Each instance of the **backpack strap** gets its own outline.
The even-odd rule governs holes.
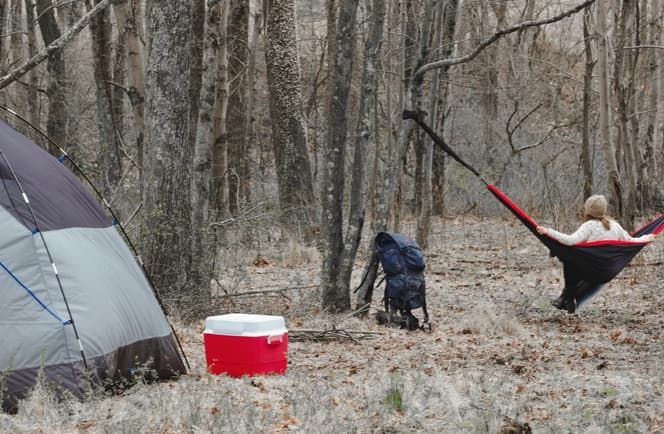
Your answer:
[[[428,323],[429,321],[429,317],[427,309],[426,300],[426,296],[424,296],[422,302],[422,309],[424,316],[424,323]]]

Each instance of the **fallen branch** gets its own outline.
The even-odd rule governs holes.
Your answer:
[[[294,341],[304,341],[308,340],[319,341],[342,340],[347,339],[359,344],[359,340],[366,339],[373,339],[383,334],[383,332],[369,331],[353,331],[341,329],[315,330],[309,329],[305,329],[301,330],[288,330],[289,340]]]
[[[370,303],[366,303],[366,304],[347,314],[342,317],[335,322],[331,328],[336,329],[337,325],[338,325],[346,319],[352,316],[363,313],[367,311],[370,305]]]
[[[235,293],[230,293],[224,290],[224,297],[234,297],[256,295],[261,295],[275,293],[283,295],[284,292],[294,290],[308,289],[315,288],[319,287],[319,285],[309,285],[307,286],[301,286],[281,288],[250,291]]]

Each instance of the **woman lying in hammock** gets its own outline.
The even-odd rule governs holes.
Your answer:
[[[649,242],[654,240],[657,235],[649,234],[638,237],[633,237],[616,221],[606,216],[607,200],[603,195],[593,195],[586,200],[584,207],[583,224],[571,235],[565,234],[552,229],[539,226],[536,229],[539,234],[546,235],[565,245],[571,246],[581,243],[609,240],[636,242]],[[558,298],[552,301],[552,305],[561,310],[565,310],[569,313],[574,313],[580,301],[588,299],[593,292],[598,290],[601,284],[597,282],[590,282],[582,278],[583,271],[566,262],[564,262],[564,275],[565,285],[561,294]]]

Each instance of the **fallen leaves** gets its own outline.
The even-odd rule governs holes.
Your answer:
[[[87,419],[85,420],[80,421],[76,424],[76,428],[80,430],[87,430],[96,426],[96,420]]]
[[[259,256],[253,261],[253,265],[257,267],[266,267],[270,265],[270,263],[267,259],[260,256]]]

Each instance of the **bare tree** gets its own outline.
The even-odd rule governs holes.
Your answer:
[[[189,76],[189,37],[191,22],[191,3],[177,0],[168,0],[151,7],[148,19],[149,49],[146,66],[145,138],[144,155],[144,237],[143,249],[146,259],[146,266],[158,289],[171,290],[182,286],[189,271],[191,256],[191,245],[189,236],[190,172],[187,165],[190,160],[191,147],[188,143],[189,106],[188,102],[189,92],[186,80],[181,79]]]
[[[26,100],[27,106],[26,115],[28,120],[33,124],[37,124],[39,113],[38,74],[34,71],[29,71],[27,78],[28,85],[27,88],[27,96]],[[26,37],[27,41],[26,50],[27,57],[31,58],[37,54],[37,38],[35,32],[36,22],[35,9],[32,4],[32,0],[25,0],[26,28]]]
[[[189,100],[191,105],[189,113],[190,113],[190,137],[189,139],[190,143],[195,143],[196,139],[197,129],[196,125],[199,118],[199,107],[202,82],[202,77],[204,69],[204,54],[206,39],[205,28],[206,30],[206,0],[192,0],[192,13],[190,55],[190,70],[189,87],[190,93]]]
[[[216,90],[214,114],[213,141],[212,198],[212,208],[221,211],[226,207],[225,183],[227,164],[227,112],[229,97],[228,58],[228,22],[230,11],[230,0],[221,0],[221,16],[218,33],[219,37],[219,47],[217,53],[217,61]]]
[[[47,135],[62,147],[66,144],[67,132],[67,122],[66,87],[67,83],[66,79],[65,58],[62,48],[52,52],[48,57],[47,64],[48,73],[47,78],[48,82],[46,93],[48,100],[48,110]],[[38,20],[44,44],[47,46],[57,40],[61,35],[60,27],[56,19],[55,9],[51,0],[37,1]],[[49,150],[56,153],[55,149]]]
[[[413,122],[403,122],[401,126],[396,144],[396,150],[388,162],[377,196],[376,219],[374,223],[374,234],[387,229],[389,212],[394,201],[397,186],[394,181],[401,170],[403,159],[411,139],[414,127]],[[424,12],[419,28],[415,54],[411,68],[413,72],[406,84],[405,92],[403,98],[403,106],[407,108],[418,107],[421,96],[423,77],[418,72],[426,62],[429,53],[434,14]],[[374,251],[365,271],[366,276],[358,291],[357,306],[363,306],[371,302],[378,261]],[[422,11],[432,11],[435,0],[427,0],[422,7]]]
[[[350,207],[348,213],[348,225],[343,246],[343,250],[339,253],[340,257],[336,286],[337,290],[341,291],[345,288],[350,289],[352,272],[361,238],[365,220],[368,149],[372,128],[374,102],[377,86],[377,68],[383,32],[386,9],[385,0],[374,0],[367,3],[367,11],[370,15],[368,33],[364,47],[364,61],[361,85],[360,104],[353,146],[354,150],[350,191]]]
[[[612,84],[617,104],[617,118],[618,129],[615,139],[615,146],[616,154],[623,184],[622,206],[620,215],[623,223],[629,227],[633,225],[637,203],[636,196],[636,175],[635,171],[636,153],[635,148],[636,144],[632,142],[628,117],[632,106],[630,102],[633,93],[635,56],[638,56],[638,50],[625,50],[628,40],[633,37],[635,16],[636,0],[624,0],[621,8],[615,8],[615,21],[617,28],[614,39],[615,49],[614,71]]]
[[[592,46],[589,30],[589,22],[591,18],[591,12],[589,8],[584,11],[583,29],[584,41],[585,65],[583,96],[582,144],[581,153],[581,164],[584,176],[584,182],[583,191],[584,197],[588,197],[592,194],[593,188],[593,176],[591,156],[590,133],[590,120],[593,74],[595,62],[593,57]]]
[[[144,49],[142,39],[142,14],[139,0],[114,0],[113,5],[114,14],[117,22],[118,32],[125,34],[127,46],[127,70],[128,86],[127,93],[132,110],[134,132],[136,143],[137,164],[139,169],[139,189],[143,185],[142,181],[144,124],[144,102],[145,92]]]
[[[28,57],[25,49],[27,45],[25,42],[25,32],[23,26],[24,17],[22,1],[15,0],[11,2],[11,18],[9,21],[9,31],[10,51],[7,57],[7,62],[11,62],[11,64],[17,64],[23,61]],[[25,100],[25,93],[26,87],[24,83],[19,83],[19,85],[14,87],[12,98],[14,107],[17,103]],[[0,29],[0,35],[3,33]],[[2,58],[1,53],[0,58]]]
[[[334,55],[329,59],[330,79],[330,91],[327,138],[322,160],[321,203],[322,214],[321,219],[321,248],[323,263],[321,272],[322,304],[323,308],[332,312],[339,312],[350,308],[350,295],[347,287],[339,287],[337,282],[343,245],[343,227],[342,216],[344,191],[347,120],[347,105],[351,79],[355,26],[358,0],[346,0],[341,3],[335,29]]]
[[[191,194],[192,253],[193,257],[191,284],[197,288],[208,288],[211,271],[210,251],[212,250],[208,244],[208,230],[211,179],[212,169],[212,139],[217,71],[216,61],[219,37],[220,4],[216,3],[210,7],[207,13],[204,49],[203,73],[202,75],[198,118],[196,126],[198,130],[194,149]]]
[[[231,0],[231,8],[229,20],[229,59],[228,68],[229,78],[233,84],[230,89],[227,119],[227,133],[228,205],[230,213],[235,216],[240,212],[241,204],[249,199],[249,179],[248,160],[249,156],[248,145],[245,141],[247,110],[247,92],[248,84],[246,79],[249,54],[248,46],[249,42],[248,33],[249,11],[249,0]]]
[[[648,181],[647,190],[647,203],[659,201],[664,205],[664,192],[658,181],[662,173],[662,167],[658,167],[658,162],[664,162],[664,110],[660,103],[664,90],[664,65],[661,54],[663,49],[649,48],[647,57],[648,61],[645,74],[648,92],[648,100],[646,109],[649,113],[644,131],[644,158]],[[664,3],[660,0],[653,0],[650,10],[650,16],[648,20],[648,43],[654,47],[664,47],[664,27],[662,23],[662,12],[664,12]]]
[[[609,88],[610,84],[609,73],[608,45],[607,20],[605,6],[605,2],[601,1],[597,3],[597,10],[598,32],[597,38],[598,48],[598,77],[599,91],[600,137],[602,144],[603,153],[608,169],[608,200],[614,211],[619,217],[623,213],[622,190],[622,185],[619,174],[615,154],[610,128],[610,103],[609,99],[610,95]]]
[[[420,191],[421,199],[417,207],[417,222],[416,239],[421,248],[427,249],[433,209],[433,200],[432,177],[434,145],[432,141],[418,134],[415,146],[421,149],[417,162],[420,176],[416,181],[416,191]],[[430,83],[428,102],[423,100],[422,105],[426,104],[430,119],[435,122],[438,117],[439,88],[442,71],[439,69],[434,72],[434,76]],[[434,12],[432,50],[438,49],[442,45],[445,28],[444,2],[438,2],[432,12]]]
[[[6,64],[8,48],[9,36],[7,30],[9,28],[8,24],[9,12],[9,2],[3,0],[0,4],[0,74],[6,74],[8,67]],[[0,89],[0,104],[5,104],[6,92],[4,89]]]
[[[315,219],[311,214],[311,208],[314,203],[313,184],[308,152],[307,140],[302,110],[301,77],[297,45],[295,6],[294,0],[268,0],[266,10],[267,17],[266,44],[265,54],[266,58],[268,84],[270,92],[270,111],[272,127],[272,140],[279,191],[279,200],[282,211],[284,227],[291,233],[295,235],[298,223],[306,224]]]
[[[112,33],[110,17],[110,11],[106,9],[92,19],[89,26],[92,37],[92,47],[94,62],[94,75],[96,87],[97,123],[100,136],[97,148],[97,156],[98,184],[105,197],[109,197],[116,188],[121,176],[122,164],[116,133],[119,127],[114,118],[115,113],[113,105],[114,99],[114,89],[110,83],[116,82],[112,70],[113,57],[111,52],[112,42]]]
[[[442,19],[443,23],[440,47],[436,53],[443,58],[448,58],[452,56],[456,45],[458,24],[457,26],[457,19],[459,4],[459,0],[449,0],[444,2]],[[444,152],[438,147],[434,147],[432,159],[432,213],[435,215],[442,215],[445,209],[445,159]],[[451,103],[448,97],[450,94],[450,79],[449,66],[439,69],[438,79],[442,87],[442,91],[439,100],[435,106],[435,116],[432,118],[437,121],[439,125],[438,130],[445,130],[448,113],[448,107]]]

